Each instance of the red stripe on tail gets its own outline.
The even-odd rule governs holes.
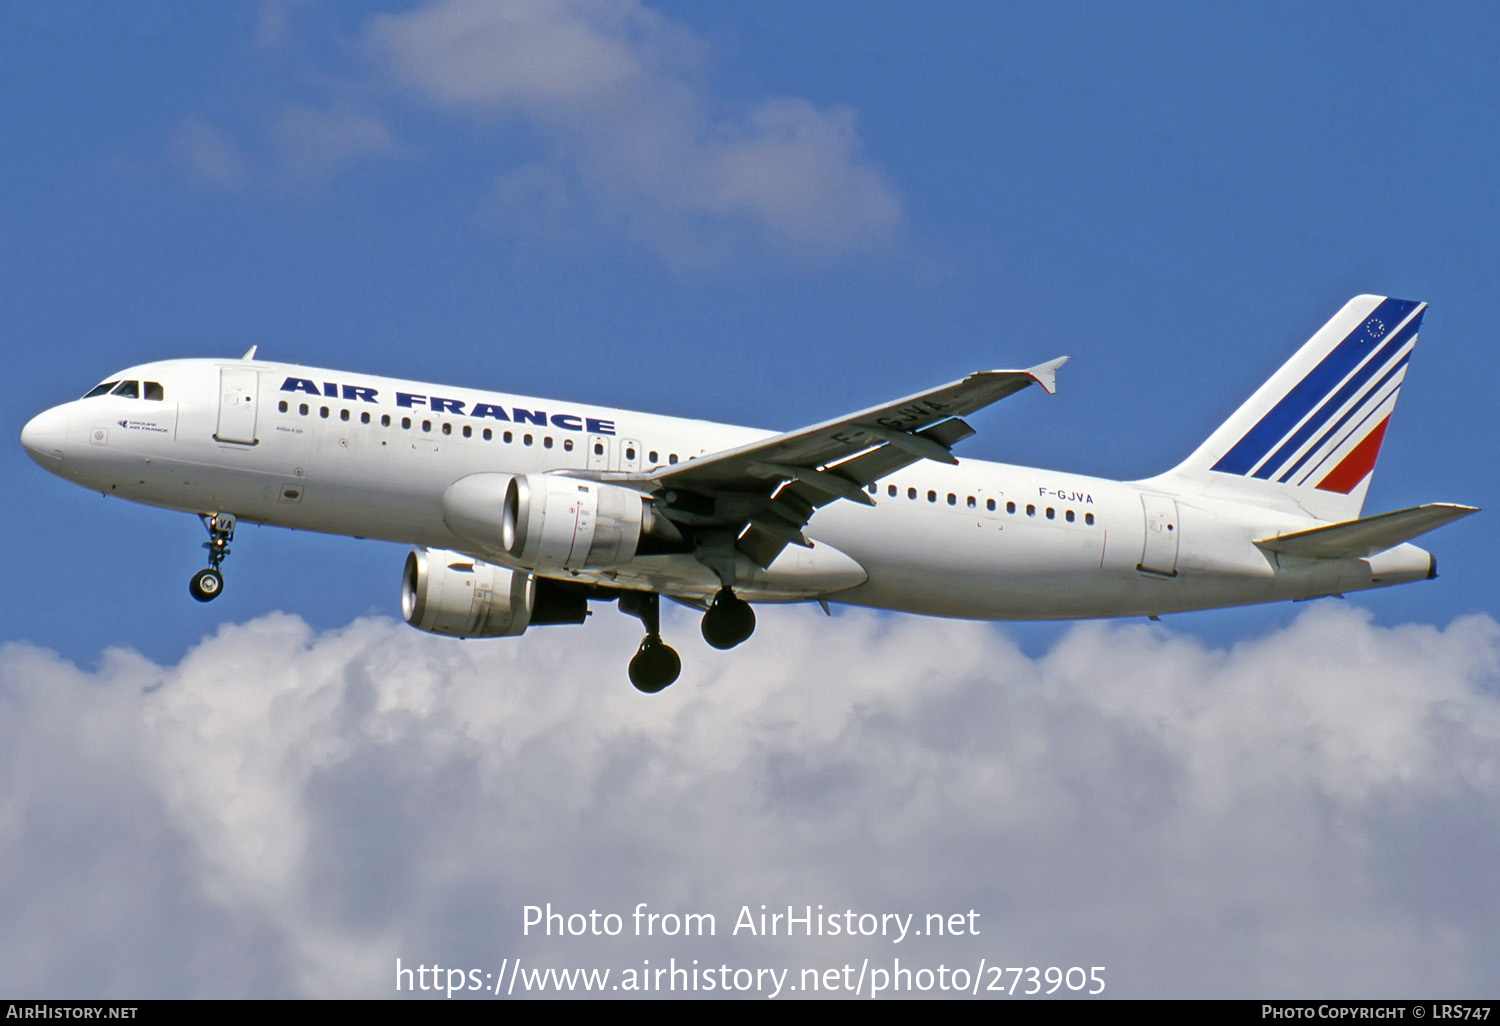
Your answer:
[[[1335,468],[1316,485],[1318,489],[1341,493],[1347,495],[1371,473],[1377,460],[1389,420],[1389,415],[1370,432]]]

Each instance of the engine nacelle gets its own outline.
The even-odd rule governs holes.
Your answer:
[[[486,563],[446,550],[426,549],[410,551],[405,564],[402,586],[402,612],[409,625],[428,632],[462,638],[514,636],[522,634],[530,624],[535,598],[536,581],[530,574]]]
[[[643,535],[650,531],[656,519],[645,495],[633,489],[553,474],[511,475],[481,472],[461,479],[448,488],[443,499],[444,521],[452,531],[486,551],[502,555],[524,567],[544,571],[578,570],[619,566],[632,560]]]

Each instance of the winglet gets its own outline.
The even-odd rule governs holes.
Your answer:
[[[242,360],[249,361],[253,361],[259,345],[252,345],[241,358]]]
[[[1056,394],[1056,371],[1071,358],[1064,356],[1030,368],[1026,372],[1035,381],[1050,395]]]

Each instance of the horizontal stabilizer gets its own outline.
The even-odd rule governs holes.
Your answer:
[[[1362,558],[1387,550],[1437,528],[1478,511],[1477,507],[1453,504],[1426,504],[1414,507],[1260,540],[1256,544],[1271,551],[1313,558]]]

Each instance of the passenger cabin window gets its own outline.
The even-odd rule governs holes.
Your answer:
[[[99,384],[89,391],[83,398],[90,398],[109,393],[118,383],[117,379]]]
[[[144,384],[144,399],[154,401],[164,401],[164,389],[161,383],[157,382],[147,381]]]
[[[132,380],[123,381],[113,390],[112,394],[119,396],[133,399],[139,397],[139,382]]]

